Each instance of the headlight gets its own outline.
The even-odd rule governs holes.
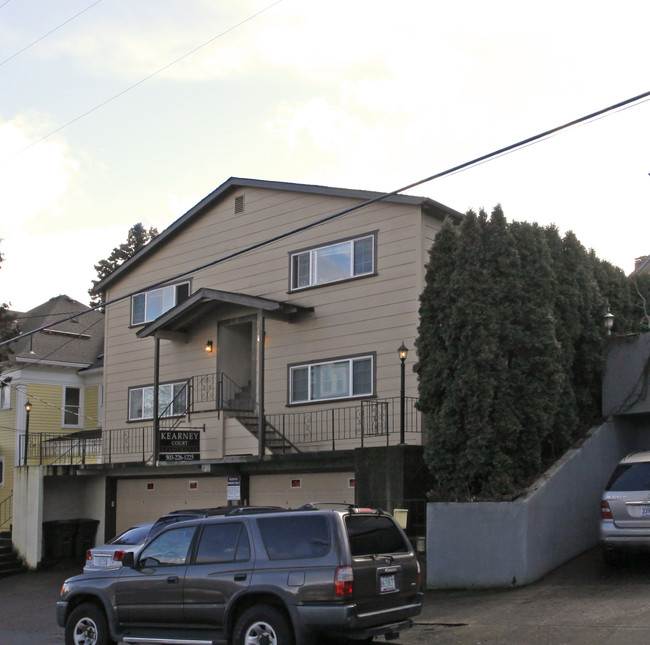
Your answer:
[[[66,594],[68,592],[69,588],[67,584],[67,582],[64,582],[61,589],[60,595],[62,596]]]

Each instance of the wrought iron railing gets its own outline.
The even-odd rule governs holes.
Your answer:
[[[336,450],[369,445],[396,444],[404,440],[408,443],[419,443],[421,439],[420,414],[415,406],[415,397],[404,397],[404,426],[401,427],[401,397],[363,400],[353,405],[324,409],[266,414],[264,426],[268,443],[281,439],[280,445],[301,451]],[[30,465],[82,464],[124,462],[151,462],[155,459],[154,422],[149,425],[99,430],[95,434],[82,432],[64,435],[60,433],[30,433],[26,454],[22,435],[20,449]],[[251,394],[250,388],[238,385],[224,373],[214,373],[191,377],[160,413],[157,426],[162,430],[187,429],[191,414],[227,411],[230,416],[237,417],[240,411],[258,415],[258,406]]]
[[[7,526],[11,526],[12,516],[13,494],[12,493],[0,503],[0,530],[6,530]]]

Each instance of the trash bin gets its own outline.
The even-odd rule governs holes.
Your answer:
[[[74,553],[75,536],[77,532],[78,524],[78,520],[54,520],[43,523],[44,552],[46,560],[58,560],[69,559],[73,557]]]
[[[81,557],[85,556],[86,551],[94,546],[97,527],[99,523],[99,520],[87,518],[81,518],[76,520],[78,523],[76,533],[74,539],[74,557]]]

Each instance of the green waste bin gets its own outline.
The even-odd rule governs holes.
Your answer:
[[[86,551],[94,546],[96,533],[99,520],[87,518],[81,518],[76,520],[78,523],[76,533],[74,539],[74,557],[81,557],[85,556]]]

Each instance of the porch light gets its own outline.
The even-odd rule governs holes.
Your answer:
[[[399,357],[402,362],[406,359],[409,349],[404,345],[403,341],[401,345],[398,349],[398,353]]]
[[[208,340],[206,343],[204,348],[207,353],[212,353],[213,351],[213,342],[212,340]]]
[[[607,315],[606,313],[603,317],[603,322],[604,326],[607,331],[608,335],[610,335],[613,333],[611,332],[614,322],[614,315],[608,310]]]

